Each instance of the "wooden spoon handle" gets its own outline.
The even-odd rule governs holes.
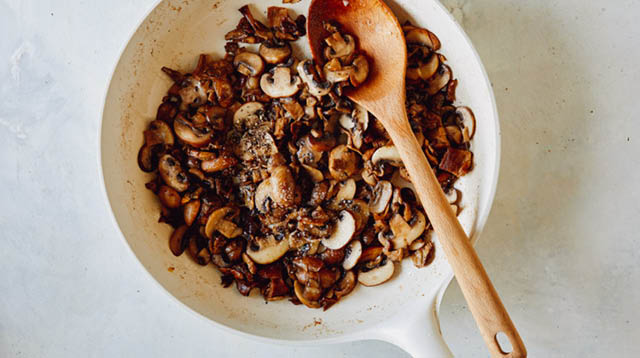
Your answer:
[[[492,357],[509,357],[514,358],[527,357],[526,348],[468,238],[452,210],[436,178],[420,145],[405,119],[406,125],[396,125],[399,121],[392,121],[391,128],[386,127],[403,161],[425,210],[444,250],[472,314],[490,351]],[[512,352],[503,352],[497,338],[499,332],[506,334],[512,346]]]

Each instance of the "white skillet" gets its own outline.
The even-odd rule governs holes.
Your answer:
[[[380,286],[370,288],[359,286],[348,296],[326,312],[293,305],[286,301],[266,303],[256,292],[248,298],[243,297],[233,288],[221,288],[219,275],[213,266],[202,267],[196,264],[186,255],[175,258],[168,249],[169,226],[157,223],[159,205],[155,196],[143,187],[151,176],[139,170],[136,159],[138,150],[143,141],[142,132],[155,115],[157,107],[172,82],[159,70],[163,65],[185,71],[193,69],[201,52],[219,56],[223,54],[224,34],[235,27],[241,16],[237,9],[245,4],[246,0],[195,0],[179,4],[164,0],[159,2],[141,23],[124,50],[113,74],[105,100],[100,139],[100,160],[107,198],[115,220],[133,253],[155,280],[172,296],[192,310],[222,329],[269,342],[291,344],[324,344],[366,339],[379,339],[398,345],[416,357],[450,357],[451,353],[441,336],[437,314],[441,298],[453,275],[436,238],[436,258],[430,266],[417,270],[410,260],[405,260],[392,280]],[[442,43],[442,50],[459,83],[457,91],[458,103],[470,106],[476,115],[477,129],[473,144],[475,166],[472,172],[457,182],[456,187],[463,192],[460,220],[472,240],[476,240],[488,216],[495,192],[499,166],[500,135],[496,106],[489,80],[478,56],[467,36],[442,5],[435,0],[399,0],[388,3],[402,22],[407,19],[436,33]],[[283,6],[280,0],[261,1],[251,7],[255,16],[263,21],[267,6]],[[307,14],[308,0],[289,6],[298,14]],[[298,52],[310,58],[305,38],[299,42]]]

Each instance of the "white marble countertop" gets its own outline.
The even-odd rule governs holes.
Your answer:
[[[477,250],[527,344],[531,357],[640,357],[640,189],[640,25],[640,1],[574,0],[515,1],[511,0],[447,0],[447,4],[469,34],[483,60],[494,86],[501,118],[503,145],[502,167],[496,202]],[[363,342],[317,347],[293,347],[264,344],[222,332],[178,306],[139,267],[110,222],[100,191],[96,152],[102,102],[111,71],[127,38],[154,1],[50,1],[0,0],[0,136],[0,227],[2,276],[0,280],[0,357],[153,357],[198,356],[235,357],[407,357],[400,349],[382,342]],[[441,311],[443,334],[458,357],[488,356],[455,282],[445,295]]]

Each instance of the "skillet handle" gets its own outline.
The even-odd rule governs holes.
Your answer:
[[[384,327],[376,328],[378,339],[391,343],[403,349],[414,358],[452,358],[454,357],[441,334],[439,321],[437,313],[441,294],[436,299],[424,309],[406,316],[398,317],[394,324]]]

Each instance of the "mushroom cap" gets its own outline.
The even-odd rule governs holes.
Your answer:
[[[247,128],[252,128],[257,126],[260,121],[259,112],[264,110],[264,104],[257,102],[247,102],[240,106],[235,112],[233,116],[233,124],[235,128],[239,130]]]
[[[358,87],[360,85],[365,81],[368,76],[369,72],[369,65],[367,60],[364,55],[358,55],[352,63],[353,71],[351,71],[349,78],[351,83],[354,87]]]
[[[358,240],[352,240],[346,248],[345,257],[342,263],[343,270],[349,270],[353,268],[357,264],[360,257],[363,251],[361,242]]]
[[[258,250],[254,250],[253,245],[248,245],[246,252],[249,257],[257,264],[265,265],[274,262],[283,256],[289,250],[289,240],[285,238],[278,240],[272,235],[265,237],[256,239],[256,245],[258,246]]]
[[[309,89],[309,93],[318,98],[328,94],[331,90],[332,86],[331,82],[328,81],[322,82],[319,81],[314,74],[315,71],[314,66],[314,62],[311,60],[304,60],[299,63],[296,68],[299,76]]]
[[[193,124],[188,122],[180,114],[174,121],[174,130],[179,139],[188,144],[195,147],[202,147],[208,144],[211,140],[213,133],[208,127],[196,128]]]
[[[236,67],[237,71],[246,76],[254,77],[260,75],[264,70],[264,62],[261,56],[252,52],[244,50],[246,51],[240,51],[234,58],[233,63]]]
[[[402,166],[402,160],[395,146],[393,145],[387,145],[379,148],[375,151],[371,158],[372,164],[377,164],[383,162],[385,162],[395,166]]]
[[[384,213],[387,209],[393,193],[393,185],[388,181],[384,180],[380,180],[376,185],[373,190],[373,195],[369,203],[369,210],[374,214],[380,214]]]
[[[397,250],[409,246],[412,242],[420,237],[424,231],[427,223],[424,214],[417,210],[413,219],[408,224],[400,214],[395,214],[389,222],[389,225],[393,234],[392,242],[393,244],[393,248]]]
[[[226,216],[235,211],[230,207],[223,207],[212,212],[209,216],[206,223],[205,228],[205,234],[210,240],[213,236],[214,231],[217,231],[227,238],[234,238],[242,234],[242,229],[240,228],[231,221],[226,219]]]
[[[332,234],[327,238],[321,240],[322,244],[329,249],[336,250],[346,246],[353,236],[356,230],[356,221],[352,214],[348,210],[343,210],[338,215],[338,219],[335,224]]]
[[[291,49],[290,45],[286,42],[280,46],[266,42],[265,42],[260,45],[259,49],[259,53],[267,63],[272,64],[278,64],[284,62],[291,54]]]
[[[160,159],[158,165],[158,170],[161,177],[166,184],[174,189],[179,192],[183,192],[188,189],[189,185],[189,181],[187,175],[183,171],[181,164],[174,157],[169,154],[164,154]]]
[[[395,268],[393,261],[388,260],[382,265],[365,272],[361,270],[358,275],[358,282],[365,286],[375,286],[381,284],[385,282],[391,278],[394,272]]]
[[[262,75],[260,82],[260,86],[264,93],[273,98],[280,98],[293,96],[297,92],[298,92],[301,81],[300,77],[292,74],[289,67],[279,66],[272,69],[273,73],[266,73]]]

